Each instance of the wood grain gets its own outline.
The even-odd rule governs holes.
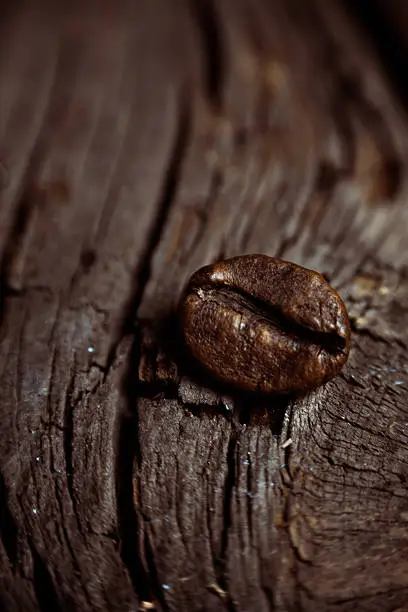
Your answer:
[[[371,22],[348,2],[169,0],[62,2],[22,0],[0,8],[0,245],[1,267],[0,418],[0,600],[3,610],[135,610],[322,611],[408,611],[407,477],[408,297],[407,123],[405,99]],[[301,400],[259,399],[234,395],[201,378],[184,357],[173,313],[186,280],[195,269],[223,257],[253,252],[282,257],[324,273],[346,302],[353,327],[352,351],[344,374]],[[390,16],[391,45],[403,52],[405,41]]]

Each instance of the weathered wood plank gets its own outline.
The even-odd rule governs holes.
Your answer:
[[[72,3],[24,1],[4,11],[0,19],[0,159],[5,179],[0,190],[0,248],[2,256],[2,337],[0,345],[1,601],[5,610],[136,610],[145,600],[164,610],[403,610],[408,598],[406,521],[408,516],[406,435],[408,318],[406,172],[407,124],[404,106],[391,85],[372,41],[337,2],[172,0]],[[173,315],[183,284],[195,268],[224,256],[256,251],[284,257],[324,272],[346,300],[354,327],[352,352],[344,375],[302,400],[255,400],[226,393],[195,373],[181,352]]]

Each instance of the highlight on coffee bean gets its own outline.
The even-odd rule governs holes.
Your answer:
[[[299,394],[317,388],[338,374],[347,361],[350,347],[350,325],[345,305],[338,294],[319,273],[290,262],[260,254],[234,257],[200,269],[192,275],[181,298],[179,312],[182,335],[188,351],[207,371],[219,380],[242,390],[267,394]]]

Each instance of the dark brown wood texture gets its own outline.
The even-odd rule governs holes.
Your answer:
[[[408,611],[408,239],[407,176],[408,128],[403,85],[384,47],[402,59],[406,42],[384,45],[374,33],[381,25],[380,2],[371,21],[350,2],[345,7],[332,0],[128,0],[114,1],[10,0],[0,7],[0,248],[1,252],[0,437],[0,604],[5,611],[81,610],[273,611]],[[197,268],[222,257],[253,252],[279,256],[324,273],[346,302],[354,329],[349,363],[341,376],[301,400],[233,398],[194,375],[180,353],[173,313],[186,278]],[[387,23],[388,31],[402,23],[396,10]]]

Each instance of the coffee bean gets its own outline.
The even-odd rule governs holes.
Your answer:
[[[350,346],[350,325],[345,307],[340,297],[320,274],[292,263],[262,255],[246,255],[229,259],[200,269],[191,277],[180,303],[180,316],[182,332],[186,346],[195,359],[219,380],[247,391],[256,391],[268,394],[297,394],[316,388],[338,374],[347,359]]]

